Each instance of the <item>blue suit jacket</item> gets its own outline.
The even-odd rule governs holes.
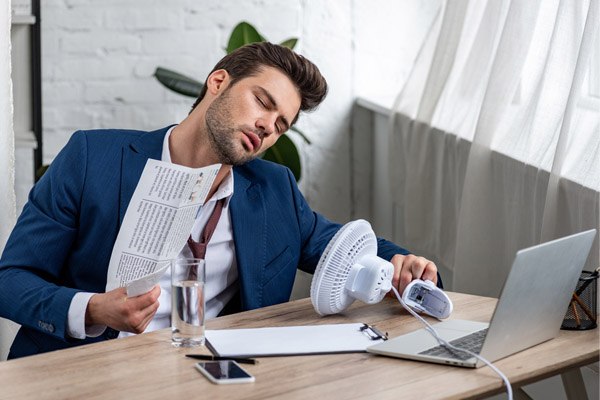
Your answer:
[[[152,132],[121,130],[78,131],[74,134],[40,181],[35,185],[0,258],[0,315],[23,325],[13,343],[9,357],[14,358],[117,337],[119,333],[109,328],[101,337],[76,340],[66,335],[67,314],[73,296],[79,291],[104,292],[110,256],[120,225],[147,159],[160,159],[164,136],[168,128]],[[287,168],[260,159],[233,168],[235,188],[230,207],[238,267],[241,309],[248,310],[289,301],[297,267],[312,273],[328,242],[340,227],[312,211],[297,187],[293,176]],[[379,255],[389,260],[396,253],[407,254],[406,250],[380,238]]]

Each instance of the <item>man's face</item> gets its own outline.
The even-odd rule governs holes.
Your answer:
[[[289,127],[299,110],[301,98],[291,80],[285,74],[274,68],[266,67],[255,76],[244,78],[229,86],[211,103],[206,112],[206,119],[207,135],[212,148],[221,163],[229,165],[239,165],[250,161],[273,145],[277,140]]]

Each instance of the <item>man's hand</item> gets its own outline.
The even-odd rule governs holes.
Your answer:
[[[126,288],[124,287],[118,288],[106,293],[96,294],[91,297],[86,310],[85,325],[101,325],[108,326],[116,330],[137,333],[142,333],[146,328],[154,316],[159,306],[158,300],[161,290],[158,284],[151,291],[136,297],[128,298]]]
[[[404,255],[396,254],[391,260],[391,262],[394,266],[394,273],[392,282],[392,286],[396,287],[400,295],[401,295],[408,284],[415,279],[429,280],[437,284],[437,267],[433,262],[423,257],[419,257],[411,254],[409,255]],[[387,293],[393,296],[393,292]]]

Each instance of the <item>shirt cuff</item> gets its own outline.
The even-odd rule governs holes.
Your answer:
[[[87,337],[96,337],[101,335],[106,330],[106,326],[100,325],[93,325],[86,327],[85,324],[85,316],[88,303],[90,299],[95,293],[79,292],[74,295],[69,308],[67,319],[67,335],[76,339],[84,339]]]

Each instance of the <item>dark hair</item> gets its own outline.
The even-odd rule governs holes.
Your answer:
[[[268,42],[260,42],[246,45],[239,48],[227,55],[218,62],[209,75],[215,71],[222,69],[227,71],[232,79],[231,85],[244,78],[257,75],[264,66],[277,68],[288,76],[298,90],[301,98],[300,111],[312,111],[324,100],[328,90],[327,83],[317,67],[309,60],[286,47]],[[199,104],[206,94],[207,88],[205,84],[192,108],[192,110]]]

